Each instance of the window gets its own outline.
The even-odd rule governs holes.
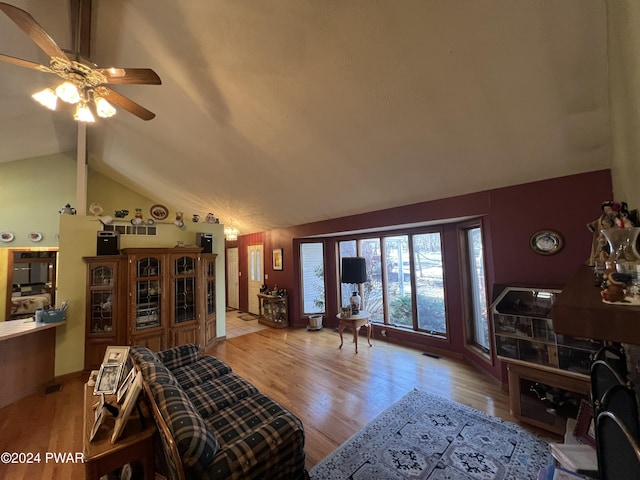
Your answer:
[[[355,240],[350,240],[339,242],[338,247],[339,253],[338,257],[339,265],[338,270],[341,295],[341,305],[346,307],[350,305],[349,297],[351,296],[354,289],[354,284],[344,284],[341,282],[342,274],[342,257],[352,257],[357,256],[357,245]],[[364,303],[363,308],[364,310]]]
[[[427,331],[434,334],[445,335],[447,331],[445,308],[445,298],[441,241],[441,237],[439,232],[412,235],[413,245],[413,267],[416,296],[418,329]]]
[[[413,316],[410,261],[409,250],[409,235],[399,235],[401,236],[383,237],[384,251],[384,259],[387,271],[387,280],[385,294],[388,301],[388,323],[395,325],[413,328]]]
[[[465,297],[464,302],[466,318],[466,329],[467,343],[477,347],[487,354],[490,350],[490,341],[488,317],[484,261],[484,255],[481,226],[475,225],[461,230],[461,239],[463,263],[462,267]]]
[[[440,231],[426,233],[402,234],[338,241],[338,259],[340,266],[342,257],[351,256],[360,256],[366,258],[368,281],[358,288],[363,301],[362,309],[368,311],[372,321],[442,336],[447,336],[443,266]],[[341,284],[341,301],[344,306],[348,305],[354,286]]]
[[[324,262],[324,248],[323,243],[301,243],[300,248],[301,282],[301,289],[303,310],[303,314],[324,313],[326,304],[325,293]]]

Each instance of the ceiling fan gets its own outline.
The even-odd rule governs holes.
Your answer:
[[[0,9],[22,30],[32,39],[34,43],[50,57],[49,66],[6,55],[0,54],[0,60],[15,65],[57,75],[65,81],[54,89],[48,88],[33,95],[34,99],[54,111],[58,98],[68,103],[76,104],[74,119],[87,123],[95,121],[90,104],[100,117],[106,118],[114,115],[116,111],[112,104],[121,108],[144,120],[152,120],[155,114],[133,101],[111,89],[106,85],[123,84],[161,85],[161,78],[150,68],[101,68],[83,59],[76,52],[75,59],[71,59],[56,43],[28,12],[9,4],[0,2]]]

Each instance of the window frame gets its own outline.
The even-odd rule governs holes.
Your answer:
[[[409,333],[427,336],[435,340],[450,342],[450,326],[447,289],[446,285],[447,269],[445,265],[446,251],[444,228],[443,224],[415,228],[392,230],[382,230],[360,234],[338,236],[334,237],[336,246],[336,281],[338,296],[337,301],[341,302],[340,253],[340,242],[356,242],[356,255],[361,255],[361,241],[369,239],[379,239],[380,244],[383,303],[383,323],[373,321],[374,325],[397,329]],[[413,237],[416,235],[437,233],[440,238],[440,247],[443,271],[444,311],[446,332],[437,332],[419,328],[417,314],[417,303],[415,278]],[[390,304],[387,292],[389,281],[389,274],[385,257],[386,245],[386,239],[400,236],[407,236],[409,261],[411,293],[412,327],[390,323],[389,314]],[[402,262],[400,258],[398,268],[399,274],[402,274]],[[362,288],[360,284],[359,291],[362,297]]]
[[[472,352],[481,359],[490,365],[494,365],[494,354],[495,348],[492,328],[491,313],[491,304],[487,280],[487,272],[485,230],[483,220],[480,218],[457,224],[459,250],[460,294],[464,336],[464,348]],[[474,303],[473,282],[470,277],[470,251],[468,237],[468,232],[476,228],[480,229],[483,252],[483,260],[485,301],[487,312],[487,327],[489,342],[489,350],[477,343],[475,337],[476,321],[473,307]]]
[[[299,277],[299,281],[300,289],[299,287],[300,310],[302,315],[305,316],[316,314],[322,314],[326,315],[327,311],[327,304],[328,300],[327,295],[327,262],[326,257],[327,245],[325,241],[314,239],[307,239],[309,240],[300,241],[298,247]],[[304,297],[305,293],[304,282],[304,268],[302,258],[302,252],[304,244],[320,244],[322,248],[323,284],[324,292],[324,308],[322,312],[317,311],[313,312],[305,312],[305,301]]]

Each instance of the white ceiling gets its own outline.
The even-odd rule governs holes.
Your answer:
[[[93,0],[92,60],[102,67],[150,67],[162,77],[162,86],[121,85],[113,88],[157,114],[147,123],[123,111],[88,128],[89,164],[156,200],[183,211],[204,214],[212,211],[226,224],[231,218],[244,234],[610,167],[605,0],[311,0]],[[75,150],[77,132],[69,111],[50,112],[31,100],[30,93],[57,82],[54,76],[0,62],[0,162]],[[31,13],[63,49],[71,49],[68,0],[7,0]],[[0,13],[0,53],[48,64],[48,58],[7,18]]]

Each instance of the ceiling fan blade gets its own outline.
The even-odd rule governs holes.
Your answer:
[[[159,85],[162,83],[160,78],[153,69],[143,68],[106,68],[104,69],[94,69],[107,77],[107,81],[106,84],[144,84]]]
[[[103,94],[103,98],[104,98],[111,103],[122,108],[144,120],[150,120],[154,118],[155,114],[117,92],[106,87],[101,87]]]
[[[38,23],[29,13],[12,5],[0,2],[0,9],[21,29],[46,53],[51,57],[57,57],[68,60],[67,56],[63,51],[56,43]]]
[[[2,54],[0,54],[0,61],[3,61],[9,63],[26,68],[33,69],[48,73],[52,73],[50,68],[40,64],[26,60]]]

